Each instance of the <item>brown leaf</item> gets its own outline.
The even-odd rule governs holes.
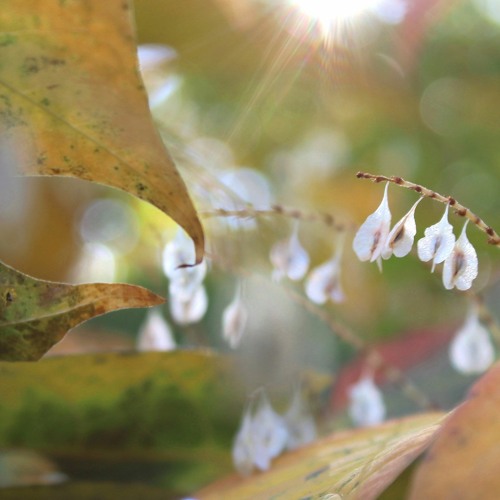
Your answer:
[[[497,499],[500,491],[500,423],[498,414],[500,406],[500,364],[497,364],[473,386],[466,402],[457,408],[443,424],[425,458],[415,475],[411,490],[410,499],[462,499],[480,500]]]
[[[255,500],[277,497],[284,498],[306,498],[332,494],[332,498],[343,498],[369,500],[377,498],[414,459],[423,451],[438,428],[443,414],[431,413],[393,421],[378,427],[354,430],[331,435],[297,451],[286,454],[274,462],[269,472],[244,478],[235,475],[213,484],[193,496],[201,500],[224,498],[250,499]]]
[[[9,361],[28,361],[37,360],[65,336],[68,330],[93,317],[118,309],[151,306],[162,303],[165,299],[141,287],[124,284],[94,284],[72,285],[38,280],[23,274],[0,262],[0,360]]]
[[[2,170],[12,168],[11,163],[25,175],[52,175],[75,177],[119,188],[151,203],[170,216],[186,230],[195,243],[197,262],[203,257],[204,237],[202,228],[186,188],[152,122],[142,81],[138,74],[136,51],[129,0],[88,0],[84,2],[73,0],[58,1],[50,0],[2,0],[0,16],[0,123],[1,148],[9,160],[2,160]]]

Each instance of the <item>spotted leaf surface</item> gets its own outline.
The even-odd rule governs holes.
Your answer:
[[[0,144],[15,169],[26,175],[69,176],[108,185],[128,192],[154,205],[171,217],[186,230],[195,243],[197,261],[201,260],[203,253],[203,231],[185,185],[156,130],[152,121],[142,81],[138,73],[136,49],[128,0],[55,1],[51,0],[1,0],[0,5]]]
[[[164,302],[161,297],[141,287],[124,284],[94,284],[72,285],[38,280],[23,274],[0,262],[0,361],[30,361],[37,360],[65,336],[68,330],[91,318],[116,309],[152,306]]]

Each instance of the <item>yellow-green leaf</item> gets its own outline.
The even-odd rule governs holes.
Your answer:
[[[497,364],[473,386],[465,403],[460,406],[446,419],[413,479],[410,498],[414,500],[421,499],[437,499],[441,500],[452,499],[472,500],[495,499],[499,497],[500,487],[500,421],[499,417],[500,399],[500,364]]]
[[[138,73],[136,51],[129,0],[0,0],[0,146],[3,155],[0,167],[5,170],[12,166],[26,175],[55,175],[75,177],[119,188],[151,203],[170,216],[186,230],[195,243],[197,261],[202,261],[204,241],[203,231],[185,185],[153,124],[141,78]]]
[[[234,475],[216,483],[193,495],[200,500],[227,498],[249,499],[290,498],[327,498],[329,494],[333,498],[344,498],[364,500],[375,499],[426,447],[440,424],[443,414],[429,413],[389,422],[381,426],[333,434],[295,452],[286,454],[273,463],[270,471],[245,478]]]
[[[144,288],[126,284],[92,284],[72,285],[38,280],[28,276],[0,262],[0,360],[9,361],[30,361],[38,359],[65,336],[68,330],[91,318],[116,309],[152,306],[162,303],[164,299]]]

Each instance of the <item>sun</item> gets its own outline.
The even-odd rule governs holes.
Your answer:
[[[314,22],[318,23],[324,35],[328,34],[332,29],[333,26],[337,26],[350,21],[375,7],[380,4],[381,0],[290,0],[290,5],[308,17]]]

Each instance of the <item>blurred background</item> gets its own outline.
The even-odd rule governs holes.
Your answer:
[[[346,300],[317,307],[369,346],[383,344],[394,364],[424,388],[429,398],[445,409],[460,399],[471,378],[453,373],[445,350],[453,332],[464,321],[468,297],[444,290],[439,273],[432,274],[414,255],[385,262],[382,275],[374,264],[359,263],[350,248],[355,228],[381,203],[383,186],[356,179],[357,170],[399,176],[456,198],[494,227],[500,228],[500,3],[496,0],[352,0],[348,1],[273,0],[135,0],[135,11],[141,68],[148,89],[152,113],[199,210],[207,233],[208,271],[204,281],[208,307],[200,319],[185,325],[174,319],[169,305],[160,309],[179,346],[208,346],[227,352],[231,350],[222,337],[222,314],[241,284],[249,317],[246,332],[235,352],[245,390],[299,379],[298,373],[310,369],[335,375],[338,384],[328,409],[344,408],[346,386],[356,380],[363,368],[357,349],[311,309],[302,281],[272,281],[271,246],[292,234],[293,220],[299,219],[298,238],[310,257],[311,269],[326,261],[344,241],[340,278]],[[0,198],[0,258],[6,263],[38,278],[76,282],[119,281],[141,284],[167,297],[169,283],[162,270],[163,247],[174,239],[178,229],[160,213],[129,196],[107,188],[68,179],[20,179]],[[134,348],[146,310],[116,312],[78,327],[53,351],[58,354]],[[489,248],[484,235],[471,226],[467,232],[479,256],[479,276],[474,284],[494,311],[498,310],[499,274],[494,248]],[[417,238],[442,216],[443,205],[425,199],[416,210]],[[404,215],[416,200],[415,193],[391,186],[388,193],[394,222]],[[216,209],[268,210],[275,204],[291,209],[292,217],[280,214],[242,218],[216,217]],[[420,408],[389,384],[389,416],[397,416]],[[326,211],[345,229],[341,232],[319,220],[301,220]],[[449,214],[457,235],[461,229],[459,217]]]

